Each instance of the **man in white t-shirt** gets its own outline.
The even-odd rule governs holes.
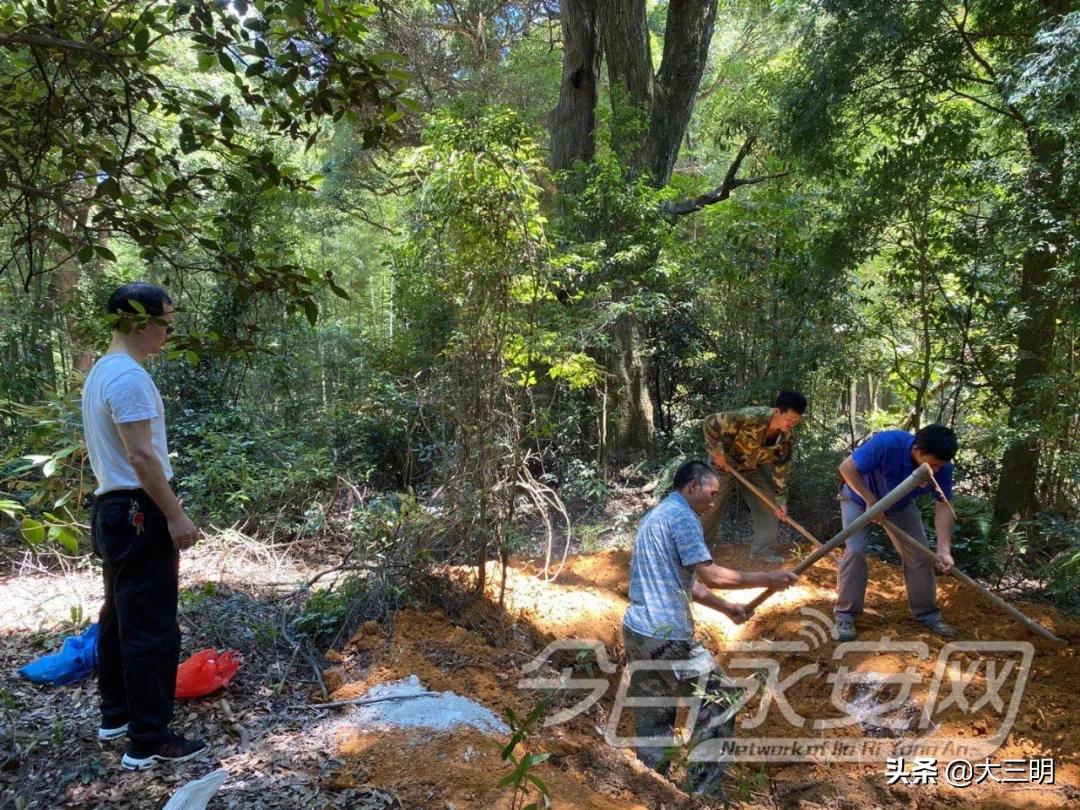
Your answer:
[[[98,673],[102,720],[98,735],[102,741],[129,737],[121,765],[128,770],[146,770],[161,762],[183,762],[207,749],[204,741],[185,738],[170,730],[180,643],[177,613],[179,551],[195,545],[199,532],[172,491],[162,398],[142,362],[162,349],[171,331],[173,304],[164,288],[136,281],[118,288],[108,301],[108,312],[115,317],[109,349],[93,366],[85,381],[82,399],[82,417],[90,463],[97,482],[91,529],[93,549],[102,558],[105,596],[99,622]]]

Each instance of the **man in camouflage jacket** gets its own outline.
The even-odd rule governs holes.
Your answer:
[[[806,398],[795,391],[780,391],[773,407],[755,406],[711,415],[704,420],[705,442],[720,481],[720,488],[710,510],[701,517],[706,542],[712,547],[718,542],[720,524],[734,490],[743,488],[728,471],[734,469],[772,499],[777,508],[769,509],[754,493],[744,492],[743,496],[750,509],[754,526],[754,538],[751,548],[751,557],[775,563],[781,562],[777,547],[778,522],[786,516],[786,504],[795,428],[806,408]]]

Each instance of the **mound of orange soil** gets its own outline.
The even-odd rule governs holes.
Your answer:
[[[359,678],[343,684],[331,694],[332,701],[361,698],[373,685],[395,681],[414,673],[429,690],[454,692],[474,699],[506,718],[507,709],[525,717],[537,701],[538,695],[516,688],[521,664],[533,657],[533,639],[486,605],[472,608],[474,622],[496,638],[495,644],[479,632],[454,624],[442,610],[406,609],[393,617],[388,638],[371,623],[360,628],[341,655],[345,669],[358,653],[373,652],[375,656]],[[368,783],[393,790],[409,808],[511,808],[512,793],[497,783],[513,769],[499,757],[506,740],[466,728],[446,733],[424,732],[373,732],[354,727],[341,735],[338,754],[350,764],[335,777],[339,789]],[[676,791],[625,754],[617,767],[630,774],[627,788],[607,777],[607,791],[598,791],[589,780],[589,772],[560,765],[567,754],[595,743],[558,730],[541,732],[536,742],[516,750],[519,757],[527,752],[548,754],[549,759],[533,770],[548,787],[558,806],[578,810],[644,809],[647,805],[636,802],[634,789],[646,796],[659,794],[661,802],[679,798]],[[538,800],[538,791],[533,787],[530,800]]]
[[[900,568],[872,559],[866,614],[859,622],[860,640],[882,641],[842,655],[828,631],[836,569],[828,560],[807,572],[794,587],[767,600],[749,623],[740,626],[707,609],[696,607],[698,631],[732,678],[745,674],[739,663],[757,643],[786,642],[770,652],[781,681],[802,668],[808,672],[781,691],[791,711],[783,711],[778,700],[764,707],[759,693],[740,714],[739,740],[814,738],[825,744],[853,737],[880,738],[877,726],[806,727],[806,722],[836,720],[836,672],[841,663],[858,676],[877,677],[909,673],[913,682],[903,708],[887,717],[915,722],[927,705],[936,706],[923,737],[977,742],[993,738],[1014,695],[1018,706],[1011,730],[989,758],[998,762],[1054,758],[1054,784],[998,783],[993,772],[981,784],[960,788],[943,784],[948,751],[941,757],[938,785],[888,784],[880,747],[862,763],[829,756],[814,762],[734,765],[730,792],[748,802],[806,808],[825,806],[930,807],[970,804],[1007,807],[1074,806],[1080,796],[1080,734],[1074,724],[1080,708],[1080,668],[1073,643],[1080,634],[1080,624],[1045,605],[1027,604],[1019,607],[1070,643],[1061,646],[1039,639],[954,579],[939,579],[939,598],[944,614],[970,646],[949,646],[909,617]],[[499,572],[493,565],[488,578],[495,590],[451,619],[440,610],[404,610],[382,625],[365,624],[341,653],[344,682],[331,697],[336,700],[359,698],[371,686],[416,674],[429,689],[452,691],[479,701],[503,717],[509,708],[524,716],[542,694],[517,687],[524,666],[554,639],[594,639],[603,643],[612,662],[621,663],[620,624],[626,605],[629,551],[572,557],[556,582],[546,583],[533,563],[523,563],[508,570],[503,610],[497,608]],[[410,807],[509,807],[509,793],[495,785],[510,768],[498,758],[500,742],[470,729],[443,735],[366,733],[360,729],[342,739],[340,753],[350,763],[340,776],[344,783],[363,781],[396,789]],[[674,785],[641,767],[628,749],[608,746],[603,737],[618,689],[619,672],[605,674],[594,661],[563,655],[540,672],[551,674],[572,666],[576,677],[606,677],[611,685],[597,705],[562,725],[541,729],[528,749],[551,755],[535,772],[550,786],[557,808],[697,806]],[[1030,676],[1019,695],[1016,687],[1023,662],[985,664],[1000,653],[984,650],[986,642],[1030,642]],[[722,546],[716,561],[730,567],[752,571],[745,545]],[[583,698],[583,693],[561,694],[554,705],[565,709]],[[747,602],[756,591],[727,593],[728,598]],[[887,689],[877,699],[880,704],[897,695]],[[625,733],[629,716],[624,712],[617,727]]]

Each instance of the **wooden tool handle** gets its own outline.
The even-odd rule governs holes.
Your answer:
[[[795,566],[793,570],[796,574],[800,574],[816,563],[851,536],[885,512],[897,502],[932,475],[932,469],[925,462],[896,487],[879,500],[849,525]],[[776,591],[770,589],[766,589],[744,606],[748,610],[754,610]]]
[[[1042,637],[1055,642],[1063,643],[1063,639],[1058,637],[999,596],[977,582],[954,565],[950,572],[967,585],[981,594],[997,606],[1022,623],[1033,632]],[[932,550],[915,539],[891,522],[885,521],[883,526],[891,538],[898,540],[912,550],[923,556],[936,561],[937,556]]]
[[[727,473],[731,475],[745,487],[772,509],[777,509],[777,504],[733,468],[728,468]],[[784,521],[798,532],[805,538],[809,540],[818,546],[823,546],[822,542],[792,518],[789,516],[785,516]],[[831,559],[835,562],[839,563],[839,558],[834,554],[830,554]]]

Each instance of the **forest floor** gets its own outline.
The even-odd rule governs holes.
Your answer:
[[[101,591],[96,570],[85,560],[61,573],[15,564],[0,582],[0,663],[5,675],[0,697],[0,806],[19,808],[89,807],[158,808],[181,784],[224,766],[230,774],[209,808],[511,808],[512,795],[497,783],[511,769],[498,756],[506,738],[474,730],[371,730],[352,721],[356,707],[319,707],[319,701],[360,699],[369,688],[415,675],[428,690],[448,690],[477,701],[504,718],[510,709],[524,717],[546,693],[518,687],[521,678],[557,677],[561,669],[609,683],[596,704],[565,722],[537,730],[527,750],[550,755],[533,770],[549,787],[553,807],[587,809],[713,807],[638,764],[630,749],[606,742],[622,668],[619,628],[626,603],[629,550],[613,549],[572,556],[556,581],[546,583],[536,562],[521,561],[507,571],[502,607],[497,603],[502,572],[491,564],[487,599],[467,600],[464,571],[444,570],[431,581],[430,598],[366,623],[318,660],[281,642],[281,620],[297,589],[325,566],[325,549],[265,545],[224,535],[183,556],[181,616],[185,655],[206,646],[238,648],[244,660],[238,676],[221,695],[177,703],[177,729],[209,740],[212,752],[180,767],[133,774],[118,768],[123,743],[98,743],[94,681],[58,688],[37,687],[14,676],[19,665],[55,647],[62,636],[97,611]],[[796,808],[1063,807],[1080,805],[1080,666],[1075,653],[1080,623],[1041,603],[1022,608],[1069,643],[1060,646],[1034,637],[951,578],[940,578],[940,604],[968,646],[949,646],[909,618],[899,568],[873,559],[867,613],[860,622],[860,640],[873,641],[868,650],[841,649],[829,631],[836,568],[827,559],[761,607],[750,622],[742,626],[699,608],[699,632],[733,679],[747,676],[747,658],[770,659],[782,687],[768,699],[756,694],[739,715],[738,741],[811,739],[824,746],[816,762],[734,762],[727,783],[728,799],[743,806]],[[953,740],[938,759],[937,784],[889,783],[882,751],[918,733],[923,741]],[[586,653],[557,653],[534,671],[526,668],[552,640],[599,640],[614,667]],[[977,763],[989,760],[975,786],[946,785],[946,764],[961,759]],[[840,694],[848,712],[838,712],[834,691],[842,664],[871,684]],[[749,569],[746,546],[732,543],[717,550],[720,564]],[[549,710],[570,709],[589,693],[578,688],[560,691]],[[1029,763],[1054,760],[1053,782],[1030,779]],[[912,685],[908,694],[880,678],[907,672]],[[629,734],[629,711],[614,720],[616,734]],[[882,747],[853,762],[863,745]],[[854,725],[836,719],[858,714]],[[748,600],[753,590],[730,594]]]

